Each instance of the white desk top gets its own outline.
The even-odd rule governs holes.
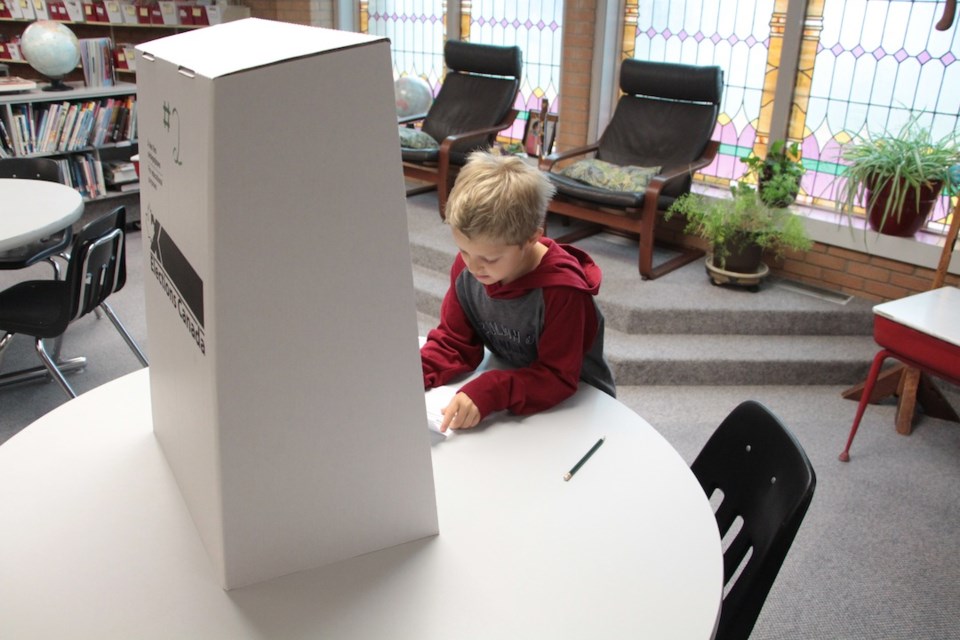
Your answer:
[[[24,179],[0,179],[0,200],[3,204],[3,210],[0,214],[0,251],[16,248],[62,230],[79,219],[84,209],[82,197],[78,191],[62,184],[54,182]]]
[[[874,313],[908,327],[960,347],[960,289],[953,287],[943,287],[874,306]]]
[[[505,415],[487,425],[433,444],[440,535],[236,590],[222,591],[151,428],[148,370],[141,370],[100,387],[57,409],[0,446],[0,592],[3,637],[22,638],[283,638],[379,639],[645,638],[694,640],[712,637],[721,602],[723,557],[710,505],[685,462],[653,428],[622,404],[589,386],[552,411],[522,419]],[[607,441],[568,483],[561,477],[603,435]]]

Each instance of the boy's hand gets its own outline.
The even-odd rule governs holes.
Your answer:
[[[452,429],[467,429],[476,426],[479,422],[481,417],[480,412],[474,403],[468,396],[461,392],[456,394],[449,404],[443,410],[443,421],[440,426],[440,431],[445,432],[448,427]]]

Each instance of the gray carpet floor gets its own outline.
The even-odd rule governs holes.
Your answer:
[[[772,409],[792,429],[809,454],[818,476],[818,486],[809,512],[782,569],[751,638],[936,639],[960,638],[960,491],[960,425],[921,416],[911,437],[900,436],[893,430],[895,407],[890,403],[869,407],[847,465],[838,461],[856,405],[840,396],[843,386],[670,386],[620,387],[620,399],[655,426],[689,462],[724,416],[743,399],[757,399]],[[64,355],[87,355],[88,367],[68,377],[80,394],[140,366],[108,321],[90,315],[70,328],[64,346]],[[55,384],[41,381],[0,390],[0,443],[66,400]],[[142,301],[143,265],[140,233],[129,234],[129,285],[111,299],[115,310],[149,355]],[[16,337],[0,372],[37,364],[29,340]],[[48,277],[49,268],[40,265],[27,272],[0,272],[0,288],[27,277]],[[421,332],[429,328],[433,319],[420,316]]]

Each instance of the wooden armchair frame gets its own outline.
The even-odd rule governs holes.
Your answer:
[[[719,142],[712,139],[723,88],[723,71],[717,67],[662,63],[630,59],[623,61],[620,74],[621,97],[611,121],[596,142],[547,156],[538,163],[558,189],[547,211],[587,222],[587,226],[557,237],[560,242],[574,242],[606,228],[639,235],[638,270],[642,279],[654,279],[702,257],[704,253],[700,248],[670,247],[680,252],[654,268],[653,253],[657,217],[678,197],[689,190],[693,174],[711,164],[719,151]],[[591,154],[598,160],[621,166],[661,167],[642,191],[617,191],[579,181],[555,171],[557,164]]]

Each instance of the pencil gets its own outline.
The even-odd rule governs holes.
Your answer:
[[[581,467],[599,448],[605,442],[605,436],[599,439],[591,448],[574,466],[571,470],[564,474],[563,479],[568,482]]]

